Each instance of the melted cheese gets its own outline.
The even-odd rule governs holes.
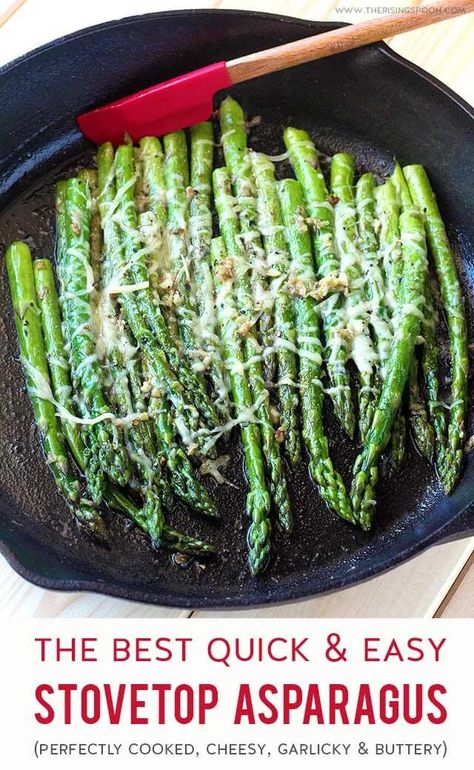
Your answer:
[[[230,455],[221,455],[214,459],[209,458],[202,462],[199,468],[201,475],[210,475],[220,484],[227,484],[235,488],[238,488],[226,479],[220,471],[220,468],[227,466],[230,460]]]
[[[124,323],[122,319],[117,316],[114,305],[108,292],[104,291],[99,294],[98,301],[95,306],[94,319],[94,328],[96,344],[96,352],[97,358],[101,361],[111,357],[114,350],[119,350],[125,364],[131,360],[137,352],[137,348],[130,344],[127,336],[124,331]]]
[[[289,152],[287,151],[277,155],[270,155],[266,154],[265,157],[270,161],[274,163],[275,162],[281,162],[285,161],[289,159]]]
[[[55,406],[57,410],[56,414],[61,420],[75,424],[92,426],[104,421],[110,420],[115,425],[122,427],[136,421],[148,420],[148,413],[135,413],[120,417],[116,417],[113,413],[109,412],[104,413],[94,418],[79,418],[61,405],[54,397],[49,382],[40,371],[29,362],[24,361],[24,367],[27,374],[33,384],[28,389],[31,397],[40,399],[51,403]]]

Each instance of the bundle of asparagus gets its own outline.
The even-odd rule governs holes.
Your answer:
[[[220,106],[221,145],[225,166],[214,168],[214,129],[208,121],[190,130],[190,160],[184,131],[114,148],[107,143],[98,149],[97,170],[88,169],[57,185],[55,270],[50,259],[34,259],[23,242],[10,245],[6,259],[26,382],[52,474],[80,525],[102,540],[106,535],[102,504],[127,514],[150,538],[152,544],[199,556],[214,552],[212,545],[169,528],[168,518],[174,496],[199,515],[217,517],[216,507],[199,477],[199,465],[222,480],[217,449],[222,436],[239,426],[248,486],[247,496],[249,567],[257,575],[270,561],[273,518],[289,534],[292,520],[284,457],[295,467],[306,450],[310,474],[327,506],[345,521],[370,529],[375,509],[375,489],[385,449],[391,468],[399,468],[405,451],[407,418],[418,450],[434,465],[448,494],[460,476],[467,405],[467,335],[462,294],[446,232],[426,173],[421,166],[396,167],[391,177],[378,186],[370,172],[355,179],[355,160],[344,152],[332,156],[328,182],[319,164],[319,154],[307,132],[289,127],[283,137],[295,178],[278,180],[272,158],[248,148],[244,111],[229,97]],[[335,416],[349,436],[361,442],[349,493],[331,459],[322,410],[327,393]],[[436,278],[448,326],[451,350],[451,403],[440,401],[437,339]],[[212,232],[215,209],[218,232]]]

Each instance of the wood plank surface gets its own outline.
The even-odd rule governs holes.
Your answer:
[[[445,595],[435,614],[436,617],[449,618],[474,618],[474,555],[471,556],[464,567],[452,583],[450,589]]]
[[[432,617],[472,617],[474,613],[474,538],[435,547],[393,570],[370,581],[340,592],[308,601],[272,608],[235,613],[243,617]],[[263,0],[179,1],[173,2],[150,0],[87,0],[74,4],[52,0],[26,0],[0,28],[0,65],[57,37],[109,19],[162,10],[201,8],[234,8],[265,11],[309,19],[327,19],[354,23],[376,16],[376,4],[354,0]],[[49,617],[180,617],[189,613],[85,593],[50,592],[29,584],[21,578],[0,557],[0,618]],[[472,54],[472,42],[474,38],[474,15],[411,32],[389,42],[394,50],[422,67],[446,83],[470,103],[474,103],[474,58]],[[404,1],[403,5],[421,6],[420,0]],[[0,2],[0,16],[12,3]],[[195,616],[216,617],[225,613],[200,613]]]

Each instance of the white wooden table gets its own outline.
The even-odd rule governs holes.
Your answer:
[[[262,610],[228,613],[224,615],[291,617],[474,617],[474,538],[434,547],[390,572],[365,583],[331,595],[300,603]],[[154,11],[197,7],[251,9],[315,19],[325,19],[354,22],[372,15],[367,9],[377,4],[360,0],[278,0],[233,1],[168,2],[164,0],[83,0],[78,4],[53,0],[0,0],[0,65],[50,40],[78,29],[110,19]],[[191,614],[85,593],[63,593],[44,590],[31,585],[15,574],[6,562],[0,559],[0,618],[43,617],[170,617]],[[474,58],[472,54],[474,35],[474,14],[408,34],[389,42],[395,50],[433,74],[446,83],[468,101],[474,104]],[[420,5],[419,0],[404,0],[403,5]],[[193,615],[210,617],[219,613],[199,613]],[[8,10],[13,5],[11,16]]]

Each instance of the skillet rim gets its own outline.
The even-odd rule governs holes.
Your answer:
[[[89,592],[135,602],[142,604],[194,611],[205,610],[216,610],[224,612],[228,610],[241,610],[273,606],[283,606],[302,602],[361,584],[389,572],[395,567],[412,559],[426,549],[451,540],[466,538],[471,535],[474,524],[465,530],[451,532],[451,526],[468,515],[474,516],[474,502],[468,504],[449,521],[420,541],[400,552],[387,561],[383,568],[373,565],[359,571],[357,578],[351,582],[346,582],[343,576],[320,590],[316,590],[312,587],[299,589],[296,595],[291,595],[292,587],[286,591],[285,598],[276,599],[270,596],[254,601],[249,600],[246,596],[223,599],[207,595],[203,604],[194,596],[177,595],[169,592],[158,593],[154,590],[147,591],[126,587],[115,581],[104,583],[98,579],[74,578],[51,578],[33,571],[23,564],[12,550],[0,538],[0,553],[17,574],[34,585],[45,589],[66,592]]]
[[[327,579],[321,590],[300,585],[296,597],[292,593],[295,589],[290,586],[285,591],[285,598],[264,597],[257,602],[248,599],[248,595],[226,599],[209,596],[201,603],[197,597],[178,595],[168,592],[147,591],[126,586],[114,580],[105,584],[100,579],[76,578],[52,578],[32,570],[21,561],[11,546],[0,537],[0,552],[11,566],[21,577],[38,586],[49,590],[72,591],[88,591],[147,604],[191,610],[208,609],[220,610],[249,608],[294,603],[359,584],[377,575],[381,575],[420,552],[444,539],[445,533],[468,537],[471,522],[458,528],[456,524],[474,513],[474,499],[436,529],[388,559],[381,569],[379,565],[369,564],[359,569],[356,579],[347,582],[342,576],[328,585]],[[52,49],[58,48],[70,41],[82,38],[99,31],[112,30],[159,17],[173,18],[211,15],[268,18],[281,23],[289,23],[311,30],[316,25],[324,30],[338,29],[351,25],[345,22],[321,21],[243,9],[184,9],[140,14],[107,21],[81,29],[55,39],[22,55],[0,67],[0,77]],[[384,41],[362,47],[376,49],[393,61],[398,67],[403,67],[439,91],[474,121],[474,107],[437,78],[391,49]]]

